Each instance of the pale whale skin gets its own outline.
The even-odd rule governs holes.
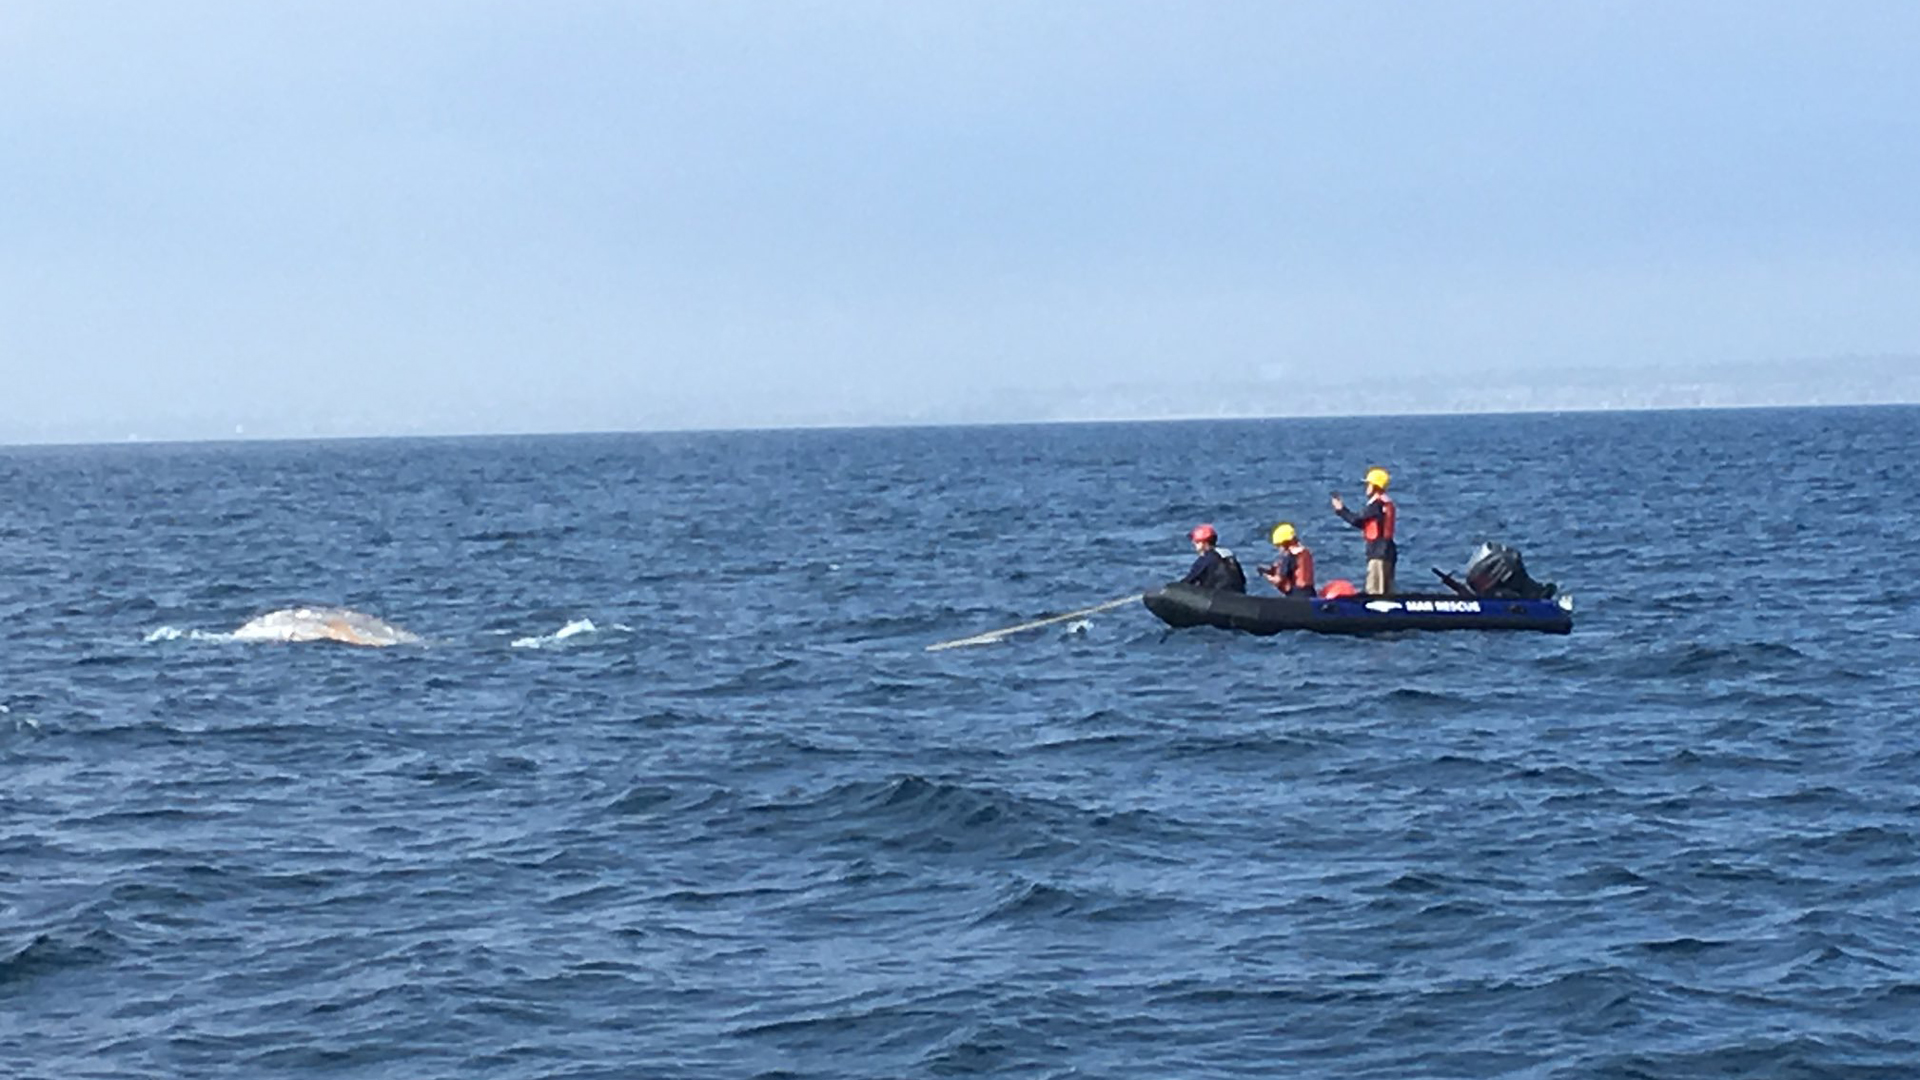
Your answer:
[[[269,612],[252,619],[233,632],[233,640],[291,642],[332,641],[359,646],[380,647],[418,643],[422,640],[416,635],[376,617],[344,608],[330,607],[296,607]]]

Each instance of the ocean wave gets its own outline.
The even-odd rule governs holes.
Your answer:
[[[1319,738],[1309,733],[1276,731],[1267,733],[1192,734],[1167,740],[1164,752],[1169,758],[1182,759],[1220,758],[1241,765],[1250,765],[1264,758],[1294,763],[1307,756],[1324,753],[1334,746],[1332,740]]]
[[[1081,921],[1095,923],[1153,921],[1172,917],[1183,905],[1172,898],[1147,894],[1130,895],[1110,890],[1017,879],[1004,887],[971,921],[974,926],[1025,924],[1032,922]]]
[[[82,955],[64,947],[49,933],[32,934],[25,942],[10,945],[0,944],[0,989],[28,981],[33,976],[86,962],[95,958]]]
[[[842,783],[812,798],[756,804],[747,811],[756,819],[780,819],[807,826],[831,844],[906,854],[966,856],[975,858],[1032,859],[1058,858],[1085,844],[1123,842],[1128,832],[1140,831],[1151,819],[1129,814],[1115,816],[1019,794],[994,786],[955,784],[907,774],[889,780]],[[1115,831],[1107,826],[1121,821],[1128,829]]]
[[[769,1039],[792,1045],[820,1048],[823,1044],[845,1046],[850,1055],[859,1044],[873,1050],[899,1046],[903,1042],[937,1039],[952,1023],[951,1017],[965,1015],[985,1005],[989,999],[975,990],[902,991],[874,990],[816,1003],[783,1004],[775,1016],[736,1014],[729,1033],[736,1038]]]
[[[106,963],[126,950],[126,940],[107,926],[101,908],[97,905],[76,913],[81,923],[95,923],[90,926],[74,925],[51,930],[29,931],[25,940],[11,944],[0,942],[0,993],[10,992],[37,979]]]
[[[617,817],[648,817],[664,814],[684,814],[710,812],[732,804],[736,794],[728,789],[705,784],[678,786],[656,783],[640,783],[627,788],[604,804],[604,812]]]
[[[1784,1078],[1844,1076],[1854,1080],[1911,1080],[1912,1049],[1919,1045],[1909,1039],[1891,1043],[1868,1039],[1845,1039],[1839,1045],[1811,1034],[1785,1036],[1757,1034],[1715,1037],[1690,1024],[1686,1045],[1665,1049],[1645,1049],[1602,1056],[1589,1060],[1585,1075],[1633,1077],[1637,1080],[1697,1080],[1701,1077]]]
[[[1690,677],[1733,677],[1798,672],[1810,658],[1806,652],[1784,642],[1764,641],[1709,643],[1689,642],[1657,649],[1650,654],[1622,664],[1622,675],[1635,678]]]
[[[515,529],[507,528],[480,530],[460,535],[460,541],[471,543],[514,543],[530,540],[551,540],[563,538],[577,531],[574,525],[566,525],[555,528],[545,529]]]
[[[1626,893],[1643,892],[1657,887],[1657,882],[1619,864],[1598,864],[1568,873],[1558,882],[1558,891],[1565,896],[1612,896]]]
[[[1797,842],[1804,850],[1828,856],[1842,857],[1862,867],[1909,866],[1920,851],[1920,836],[1910,829],[1884,824],[1865,824],[1803,837]]]

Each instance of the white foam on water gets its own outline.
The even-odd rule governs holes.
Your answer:
[[[510,647],[536,649],[554,646],[579,635],[597,633],[599,629],[590,619],[577,619],[568,622],[556,632],[548,635],[519,637],[510,642]]]
[[[238,640],[235,634],[227,633],[210,632],[194,629],[185,629],[164,625],[147,634],[143,639],[144,643],[166,642],[180,640],[208,642],[227,642]]]
[[[508,643],[512,648],[535,649],[555,647],[577,637],[607,633],[631,633],[634,628],[622,623],[609,623],[604,627],[587,618],[570,620],[558,630],[551,634],[519,637]]]

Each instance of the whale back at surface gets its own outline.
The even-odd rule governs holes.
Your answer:
[[[420,642],[419,636],[376,617],[348,609],[335,607],[297,607],[273,611],[259,616],[242,625],[232,635],[235,640],[297,642],[329,640],[358,646],[381,647]]]

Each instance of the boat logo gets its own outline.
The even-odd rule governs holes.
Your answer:
[[[1385,613],[1403,610],[1410,613],[1478,613],[1482,611],[1480,602],[1476,600],[1410,600],[1403,602],[1376,599],[1365,604],[1367,610],[1378,613]]]

